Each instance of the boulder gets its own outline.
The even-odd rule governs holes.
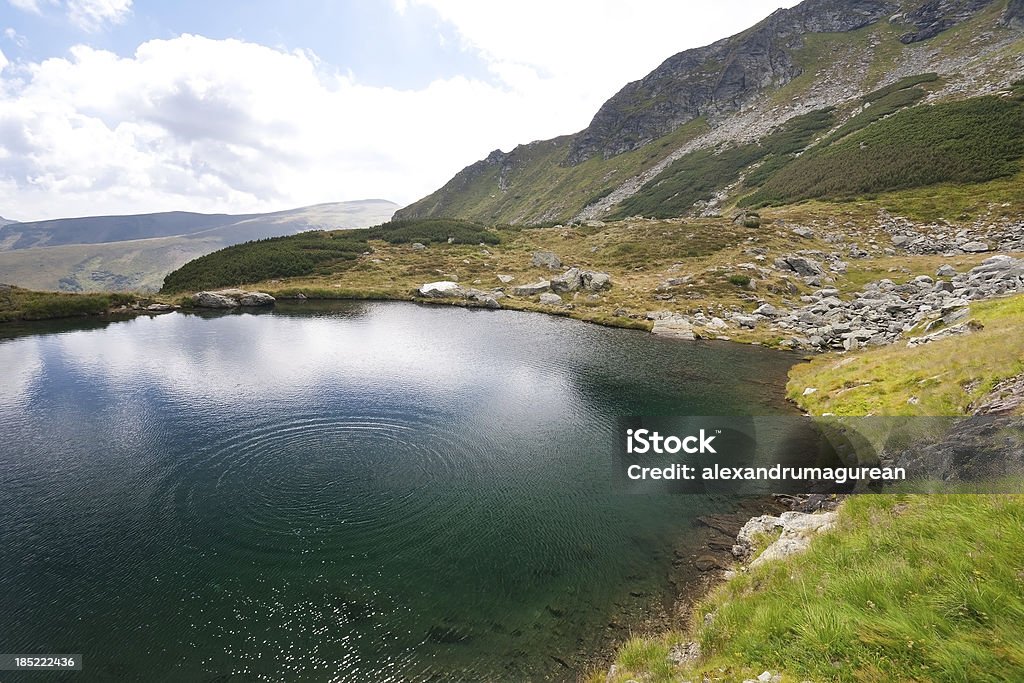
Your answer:
[[[274,297],[266,293],[260,292],[248,292],[239,299],[239,304],[244,307],[257,307],[274,305],[275,301],[276,301]]]
[[[162,312],[169,311],[173,310],[173,306],[167,304],[159,303],[153,303],[146,306],[146,310],[152,312]]]
[[[970,253],[980,253],[987,252],[991,250],[990,246],[986,243],[981,241],[973,241],[965,244],[960,247],[963,251]]]
[[[517,286],[512,289],[513,296],[528,297],[533,296],[548,291],[550,288],[550,281],[542,280],[534,283]]]
[[[539,300],[541,304],[550,305],[559,305],[562,303],[562,299],[560,295],[553,293],[547,292],[540,295]]]
[[[958,274],[955,268],[948,264],[944,264],[937,269],[936,274],[937,277],[953,277]]]
[[[451,281],[439,281],[437,282],[427,283],[421,286],[418,290],[419,295],[430,298],[436,298],[459,297],[465,295],[458,283]]]
[[[817,277],[825,274],[825,271],[821,263],[812,259],[805,257],[792,254],[775,259],[774,265],[777,269],[785,271],[791,271],[803,277]]]
[[[583,283],[582,273],[579,269],[574,267],[569,269],[563,274],[551,279],[550,283],[550,287],[553,292],[562,293],[567,293],[579,290]]]
[[[193,304],[197,307],[204,308],[234,308],[239,306],[238,301],[233,297],[214,292],[202,291],[193,295],[192,300]]]
[[[773,533],[777,530],[782,529],[779,538],[768,546],[749,566],[754,567],[769,561],[785,558],[803,551],[807,549],[814,535],[830,529],[835,525],[837,517],[836,512],[830,512],[811,514],[792,511],[784,512],[777,517],[767,515],[752,519],[742,528],[737,536],[737,543],[732,552],[738,557],[748,557],[756,547],[759,536]]]
[[[680,277],[667,279],[667,280],[659,284],[658,291],[667,291],[667,290],[685,285],[689,283],[693,280],[693,276],[687,275]]]
[[[753,311],[753,315],[762,315],[768,317],[774,317],[780,315],[780,311],[774,306],[768,303],[763,304]]]
[[[792,228],[792,232],[798,236],[806,239],[813,238],[815,234],[813,230],[809,228],[801,226],[796,227]]]
[[[469,302],[488,309],[500,309],[501,306],[498,300],[498,293],[491,293],[479,290],[469,290],[465,292],[466,298]]]
[[[612,284],[610,276],[606,273],[591,271],[582,271],[581,274],[583,288],[589,291],[600,291],[610,289]]]
[[[563,266],[560,258],[555,253],[547,251],[539,251],[533,253],[531,261],[531,266],[536,267],[542,267],[554,270],[558,270]]]
[[[692,324],[689,319],[680,316],[678,317],[672,317],[656,320],[652,329],[652,334],[686,340],[693,340],[696,338]]]
[[[513,276],[504,274],[498,274],[497,279],[503,284],[508,284],[514,281],[515,279]]]
[[[423,244],[418,242],[414,242],[411,246],[412,250],[417,251],[425,250],[426,246]]]

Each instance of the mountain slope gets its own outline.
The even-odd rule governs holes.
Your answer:
[[[704,153],[704,163],[691,163],[693,177],[704,175],[708,164],[722,165],[715,157],[739,145],[757,144],[796,116],[831,110],[831,128],[817,131],[819,141],[852,122],[867,125],[872,103],[862,98],[907,77],[930,74],[936,78],[882,101],[879,119],[902,108],[1001,92],[1024,74],[1024,2],[1020,0],[807,0],[794,8],[778,11],[749,30],[713,44],[674,55],[642,80],[629,84],[602,106],[587,129],[573,135],[522,145],[507,153],[497,150],[459,173],[441,189],[397,213],[398,218],[449,216],[489,222],[528,223],[564,222],[619,215],[620,203],[638,193],[676,161],[690,154]],[[756,188],[744,187],[741,180],[765,160],[765,155],[748,154],[749,161],[726,173],[674,215],[715,212]],[[786,158],[776,157],[768,170],[775,173],[796,156],[797,149]]]
[[[398,205],[384,200],[362,200],[352,202],[332,203],[273,213],[236,216],[175,213],[135,216],[93,217],[8,225],[0,229],[8,244],[52,244],[0,251],[0,282],[38,290],[82,291],[157,291],[161,286],[165,275],[191,260],[233,244],[318,229],[348,229],[378,224],[390,218]],[[148,234],[163,235],[141,239],[109,240],[115,235]]]

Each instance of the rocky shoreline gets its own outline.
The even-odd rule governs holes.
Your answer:
[[[696,604],[716,586],[757,563],[787,557],[806,549],[814,535],[831,527],[835,520],[835,511],[842,499],[835,496],[811,495],[795,496],[777,495],[737,499],[730,511],[699,516],[675,549],[667,581],[671,597],[670,605],[652,605],[653,614],[646,621],[642,630],[652,634],[661,633],[687,626]],[[591,665],[608,671],[607,680],[615,680],[616,668],[613,663],[617,649],[622,643],[613,641],[605,651],[591,661]],[[699,657],[699,647],[694,643],[688,643],[673,650],[670,656],[678,665]],[[761,534],[776,534],[780,537],[756,557],[752,556]]]
[[[963,274],[949,265],[939,267],[934,276],[921,275],[904,284],[897,284],[888,278],[868,283],[850,299],[842,300],[838,288],[824,287],[801,297],[802,306],[789,309],[763,302],[750,314],[733,312],[719,317],[709,317],[701,313],[691,316],[665,312],[648,312],[647,317],[654,322],[652,333],[686,339],[722,338],[730,328],[754,329],[762,325],[784,336],[779,346],[809,350],[854,350],[862,346],[879,346],[898,342],[908,332],[919,330],[921,335],[907,342],[916,345],[977,329],[969,319],[969,305],[973,302],[1024,292],[1024,260],[1005,255],[994,255]],[[827,266],[813,258],[822,252],[803,252],[776,260],[776,268],[801,275],[808,283],[820,285]]]

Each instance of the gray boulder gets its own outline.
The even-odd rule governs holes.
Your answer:
[[[534,283],[517,286],[512,289],[513,296],[528,297],[543,293],[550,289],[550,282],[545,280]]]
[[[239,299],[239,304],[244,307],[257,307],[274,305],[276,299],[272,296],[262,292],[248,292]]]
[[[590,271],[582,271],[581,275],[584,289],[595,292],[610,289],[612,285],[610,275],[606,273]]]
[[[798,236],[806,239],[813,238],[815,234],[813,230],[809,228],[801,226],[797,226],[792,228],[792,232]]]
[[[559,305],[562,303],[562,299],[560,295],[553,293],[547,292],[540,295],[539,300],[541,304],[550,305]]]
[[[781,257],[775,260],[774,265],[779,270],[794,272],[802,277],[817,277],[825,274],[825,271],[821,263],[812,259],[805,257],[792,254]]]
[[[681,316],[674,316],[656,320],[652,329],[652,334],[674,338],[688,340],[693,340],[696,338],[692,324],[689,319]]]
[[[948,264],[943,264],[945,265],[940,266],[936,272],[936,277],[953,277],[958,274],[955,268]]]
[[[542,267],[554,270],[558,270],[563,266],[560,258],[555,253],[547,251],[539,251],[532,254],[531,266],[536,267]]]
[[[550,287],[553,292],[562,293],[567,293],[579,290],[583,283],[582,273],[579,269],[574,267],[569,269],[563,274],[551,279],[550,283]]]
[[[236,299],[226,295],[213,292],[203,291],[195,294],[192,298],[193,303],[196,307],[222,309],[239,307],[239,303]]]
[[[467,290],[465,294],[467,301],[482,307],[490,309],[500,309],[501,306],[495,294],[479,290]]]
[[[965,244],[960,247],[963,251],[970,253],[980,253],[987,252],[991,250],[990,246],[986,243],[981,241],[973,241]]]

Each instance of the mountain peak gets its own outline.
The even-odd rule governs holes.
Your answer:
[[[627,85],[601,107],[588,127],[576,137],[564,164],[572,166],[598,155],[608,158],[640,147],[697,118],[718,116],[738,111],[758,98],[766,89],[785,85],[803,73],[802,67],[794,58],[794,53],[805,45],[808,36],[814,34],[849,33],[886,19],[905,29],[899,39],[905,44],[927,40],[971,17],[995,0],[932,0],[907,8],[892,0],[808,0],[792,8],[778,10],[747,31],[704,47],[688,50],[672,56],[645,78]],[[1024,0],[1014,0],[1015,5],[1024,5]]]

